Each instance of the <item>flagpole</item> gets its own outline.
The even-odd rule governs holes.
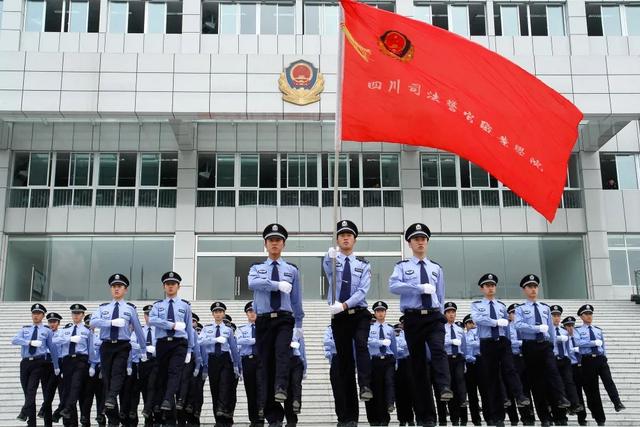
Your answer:
[[[337,230],[336,225],[338,221],[338,206],[339,194],[338,190],[339,172],[339,155],[341,147],[341,110],[342,80],[344,60],[343,53],[344,38],[342,28],[344,16],[341,3],[339,6],[339,31],[337,61],[338,61],[336,73],[336,107],[335,118],[334,141],[334,171],[333,181],[334,185],[333,194],[333,231],[331,248],[337,243]],[[332,276],[333,280],[332,293],[332,303],[336,302],[337,283],[336,258],[332,258]]]

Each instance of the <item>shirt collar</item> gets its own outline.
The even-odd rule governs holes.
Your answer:
[[[338,258],[342,259],[346,259],[347,257],[352,263],[355,259],[355,255],[353,252],[349,255],[344,254],[341,252],[338,253]]]
[[[271,258],[267,258],[266,263],[269,265],[273,265],[271,264],[275,261],[278,265],[282,265],[282,257],[277,258],[279,259],[273,260]]]
[[[412,256],[411,259],[415,264],[419,265],[420,261],[424,261],[425,263],[426,266],[428,262],[428,261],[427,257],[421,260],[421,259],[415,256]]]

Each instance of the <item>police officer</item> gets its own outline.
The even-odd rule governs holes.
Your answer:
[[[57,389],[58,390],[60,402],[62,399],[62,389],[60,385],[60,377],[55,375],[50,352],[47,355],[47,360],[50,362],[47,366],[45,375],[43,375],[42,381],[43,395],[44,399],[38,414],[38,418],[44,418],[45,425],[48,426],[52,424],[52,403]],[[60,314],[53,312],[46,313],[47,325],[51,330],[55,336],[58,332],[62,317]],[[61,346],[54,342],[59,356],[61,354]]]
[[[298,415],[301,411],[302,391],[302,380],[306,378],[307,364],[306,352],[304,338],[294,334],[290,344],[291,350],[291,359],[290,363],[289,384],[287,396],[284,406],[287,427],[296,427],[298,420]]]
[[[479,369],[480,361],[480,343],[477,332],[477,328],[469,313],[463,319],[465,343],[465,363],[466,367],[465,374],[465,384],[467,392],[468,405],[472,423],[474,426],[481,425],[480,407],[479,398],[479,391],[481,386]]]
[[[20,380],[25,398],[25,402],[17,418],[21,421],[27,421],[29,427],[36,427],[36,395],[39,384],[47,368],[47,353],[51,354],[55,375],[59,375],[58,355],[57,350],[53,343],[53,332],[42,323],[47,309],[41,303],[36,303],[31,306],[32,325],[24,325],[12,340],[12,344],[21,346]]]
[[[81,414],[81,419],[84,419],[90,423],[90,416],[94,398],[96,402],[96,421],[100,427],[106,425],[106,419],[104,413],[104,392],[103,383],[101,378],[100,359],[100,350],[102,342],[100,338],[100,331],[90,326],[92,314],[87,314],[83,319],[86,326],[92,330],[93,338],[93,346],[94,350],[90,354],[90,364],[85,392],[85,398],[82,403]]]
[[[338,426],[344,426],[350,423],[344,418],[347,413],[345,406],[345,401],[344,392],[342,388],[342,383],[339,377],[338,368],[337,351],[335,347],[335,343],[333,337],[333,331],[330,324],[325,330],[323,341],[323,347],[325,358],[330,362],[330,371],[329,369],[330,380],[334,402],[334,408],[338,422]]]
[[[568,316],[562,320],[562,324],[569,336],[569,346],[571,350],[569,354],[574,381],[579,402],[582,410],[576,412],[579,426],[587,426],[585,405],[583,395],[582,362],[580,351],[576,338],[578,334],[575,331],[575,326],[576,318],[572,316]]]
[[[357,226],[351,220],[341,220],[336,224],[338,248],[330,247],[323,261],[323,268],[329,284],[328,298],[332,320],[333,335],[336,344],[339,378],[345,399],[347,413],[340,416],[350,422],[358,422],[358,399],[355,381],[355,371],[357,366],[358,383],[360,387],[360,398],[365,401],[372,399],[371,384],[371,365],[367,345],[367,339],[371,314],[367,309],[366,296],[370,287],[371,273],[369,262],[360,257],[356,257],[353,252],[359,232]],[[336,301],[333,301],[334,282],[338,282],[335,289]],[[336,281],[332,276],[335,261]],[[356,360],[354,363],[353,352],[354,343]]]
[[[571,366],[571,361],[570,356],[574,349],[570,346],[568,333],[561,325],[561,317],[563,310],[560,305],[552,305],[550,308],[554,330],[556,337],[556,343],[553,350],[558,370],[564,384],[566,395],[571,404],[569,411],[572,414],[580,411],[585,408],[580,406],[573,377],[573,372]],[[568,420],[566,416],[567,410],[553,407],[552,410],[555,425],[566,425]]]
[[[70,308],[72,320],[72,324],[64,328],[54,339],[54,343],[61,345],[61,350],[63,381],[63,397],[64,407],[60,413],[66,422],[77,425],[78,421],[76,404],[84,397],[84,390],[87,379],[90,361],[93,357],[93,332],[85,326],[83,319],[87,308],[81,304],[72,304]]]
[[[236,339],[238,344],[242,367],[242,371],[244,386],[247,398],[248,410],[248,415],[250,422],[250,427],[264,424],[264,418],[259,416],[258,409],[258,388],[260,385],[258,379],[258,360],[256,349],[256,324],[255,326],[256,314],[251,300],[243,307],[247,318],[247,324],[239,327],[236,332]]]
[[[142,414],[145,419],[145,425],[153,425],[153,409],[155,400],[156,388],[157,367],[156,354],[156,328],[150,324],[150,313],[153,308],[153,304],[148,304],[143,307],[143,311],[145,324],[142,328],[145,339],[145,343],[146,361],[140,363],[138,372],[141,392],[143,399],[143,407]]]
[[[205,326],[200,334],[199,343],[207,357],[205,358],[213,404],[213,411],[217,426],[232,425],[233,414],[232,409],[234,396],[232,395],[233,385],[239,375],[240,363],[235,337],[232,328],[225,325],[223,320],[227,305],[216,300],[210,307],[213,316],[214,322]]]
[[[461,407],[465,412],[468,405],[466,387],[464,374],[465,364],[466,341],[463,329],[459,326],[455,324],[457,309],[457,305],[453,302],[446,302],[444,305],[444,314],[447,321],[445,325],[445,337],[444,344],[448,359],[449,368],[454,396],[449,402],[439,402],[439,405],[447,405],[452,423],[455,425],[459,424],[461,416]]]
[[[206,372],[206,356],[203,349],[198,342],[202,362],[200,370],[197,376],[193,377],[193,395],[194,397],[192,407],[188,404],[185,410],[188,413],[192,414],[190,418],[193,425],[200,425],[200,415],[204,400],[204,391],[203,389],[206,377],[208,376],[208,372]],[[201,332],[203,328],[202,324],[198,322],[194,328],[194,329],[199,341]]]
[[[531,404],[530,399],[524,395],[519,377],[514,367],[510,337],[507,307],[504,303],[496,299],[496,290],[499,279],[495,274],[489,273],[482,276],[477,283],[485,298],[475,301],[471,305],[471,315],[478,328],[478,334],[480,341],[480,352],[483,356],[482,370],[483,381],[487,386],[487,395],[489,399],[487,413],[489,418],[488,422],[503,423],[505,417],[504,402],[507,396],[502,396],[499,386],[500,385],[495,376],[499,371],[511,397],[515,397],[518,406],[526,406]]]
[[[443,309],[445,289],[444,274],[440,265],[426,258],[428,245],[431,233],[426,224],[416,223],[409,226],[405,233],[405,238],[412,250],[413,257],[397,263],[389,280],[390,293],[400,295],[400,308],[405,317],[404,328],[412,363],[414,377],[413,386],[413,394],[415,398],[416,420],[419,424],[435,423],[435,413],[429,408],[435,408],[428,378],[426,358],[426,342],[431,353],[431,364],[435,374],[433,380],[436,390],[439,390],[439,399],[447,401],[453,398],[453,393],[450,388],[450,377],[447,359],[444,349],[444,324]]]
[[[373,399],[366,402],[367,416],[370,425],[388,425],[390,421],[390,414],[395,410],[395,385],[394,381],[395,367],[395,356],[397,351],[395,330],[386,322],[386,316],[388,305],[385,301],[376,301],[372,306],[375,322],[370,325],[368,337],[368,346],[372,361],[372,373]]]
[[[522,341],[519,337],[514,324],[515,310],[518,304],[514,303],[508,306],[507,310],[509,317],[509,326],[510,338],[514,367],[522,385],[523,393],[531,402],[531,392],[526,372],[522,351]],[[514,399],[512,399],[512,405],[507,410],[511,420],[517,420],[517,412],[519,412],[524,426],[534,425],[535,421],[532,405],[517,407]]]
[[[264,228],[263,237],[269,258],[263,262],[252,265],[249,272],[248,283],[250,289],[254,291],[253,306],[257,314],[256,325],[257,352],[260,358],[262,383],[259,407],[263,409],[265,417],[269,423],[283,423],[284,411],[281,405],[286,399],[289,379],[290,347],[293,333],[302,334],[302,324],[304,313],[302,306],[302,292],[298,268],[282,259],[281,254],[289,233],[282,225],[273,223]]]
[[[394,325],[394,330],[396,337],[396,342],[397,352],[396,356],[397,366],[395,376],[395,382],[396,386],[395,390],[397,411],[397,417],[398,421],[401,426],[410,425],[415,425],[413,407],[413,399],[410,388],[404,386],[412,381],[411,364],[410,358],[405,336],[402,327],[402,323],[398,323]]]
[[[136,341],[132,341],[126,370],[127,375],[119,397],[121,402],[120,409],[120,422],[124,427],[137,426],[138,422],[138,414],[137,410],[139,402],[140,391],[140,387],[138,379],[139,374],[140,354],[146,350],[143,350]]]
[[[617,412],[626,409],[622,403],[612,378],[606,355],[606,349],[603,330],[592,324],[594,307],[590,304],[586,304],[580,307],[577,314],[583,320],[583,325],[576,329],[578,345],[582,359],[582,367],[584,390],[587,397],[587,404],[592,415],[598,425],[604,425],[606,419],[599,391],[599,383],[598,378],[600,378]]]
[[[138,317],[135,305],[124,300],[129,286],[129,280],[125,275],[118,273],[109,277],[108,282],[111,292],[112,298],[111,302],[101,304],[91,317],[90,326],[94,328],[100,328],[100,338],[102,342],[100,349],[100,359],[105,401],[104,406],[111,425],[119,422],[118,417],[117,400],[125,380],[127,363],[131,346],[131,330],[135,333],[138,344],[143,349],[145,345],[144,335]],[[142,357],[146,359],[146,354]]]
[[[156,327],[156,358],[158,366],[157,383],[158,393],[155,397],[156,402],[161,401],[160,410],[170,412],[174,407],[174,397],[178,391],[184,363],[190,363],[194,340],[190,302],[177,297],[181,282],[181,276],[172,270],[162,275],[161,279],[165,294],[165,299],[156,301],[149,315],[149,324]],[[178,402],[178,410],[182,409],[182,402]]]
[[[542,425],[550,425],[550,418],[547,409],[548,405],[554,405],[561,409],[570,407],[571,403],[565,397],[564,385],[558,372],[553,353],[553,348],[556,342],[556,336],[553,332],[553,325],[549,306],[537,300],[540,279],[535,274],[530,274],[523,277],[520,282],[520,286],[527,299],[516,308],[514,323],[519,336],[523,340],[522,351],[528,376],[530,380],[537,413]],[[553,392],[553,396],[547,396],[547,384]]]

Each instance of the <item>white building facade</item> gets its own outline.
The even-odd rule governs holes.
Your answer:
[[[338,7],[334,1],[218,1],[0,0],[0,288],[2,300],[103,300],[107,277],[116,271],[130,276],[132,299],[152,299],[161,295],[160,275],[171,268],[183,275],[183,295],[190,299],[250,299],[246,278],[250,264],[265,257],[260,234],[267,223],[280,222],[290,231],[285,257],[301,268],[305,299],[326,298],[327,286],[321,272],[321,258],[330,244],[333,227],[333,158],[336,93]],[[518,297],[520,277],[531,272],[541,276],[545,298],[628,299],[640,278],[640,4],[632,1],[398,1],[371,2],[376,6],[431,23],[460,34],[516,62],[573,101],[585,114],[569,166],[563,201],[552,224],[483,170],[453,154],[388,143],[345,143],[339,162],[340,217],[353,220],[362,230],[356,250],[371,261],[373,272],[370,298],[390,298],[387,282],[395,263],[408,253],[401,234],[411,222],[425,222],[433,232],[429,255],[444,266],[449,298],[471,298],[478,294],[476,281],[484,272],[498,274],[504,296]],[[320,101],[302,106],[284,102],[277,81],[289,63],[308,60],[324,75],[325,86]]]

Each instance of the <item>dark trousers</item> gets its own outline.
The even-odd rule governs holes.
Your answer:
[[[332,389],[334,401],[334,405],[336,415],[338,419],[338,422],[342,423],[346,422],[345,414],[347,413],[345,406],[345,400],[344,391],[342,387],[342,382],[339,376],[339,372],[338,363],[337,359],[334,354],[330,362],[330,381]]]
[[[599,387],[599,378],[601,379],[612,401],[619,401],[619,397],[614,383],[611,377],[610,369],[608,365],[606,357],[600,356],[582,355],[582,376],[583,386],[587,399],[587,405],[594,419],[599,423],[604,423],[606,418],[601,399]],[[613,392],[613,397],[610,396]]]
[[[213,410],[216,423],[224,424],[228,424],[232,423],[232,418],[224,415],[219,416],[218,413],[228,414],[232,414],[233,401],[235,392],[234,384],[236,380],[232,361],[229,352],[223,352],[219,355],[210,353],[208,359],[208,372],[210,389],[213,403]]]
[[[156,396],[156,402],[167,400],[173,405],[174,397],[178,390],[180,383],[188,345],[187,340],[183,338],[172,338],[170,341],[168,338],[158,339],[156,345],[156,361],[158,368],[156,382],[158,392]]]
[[[103,415],[104,407],[104,401],[103,386],[101,378],[101,372],[100,365],[95,366],[95,373],[93,377],[87,377],[86,387],[84,393],[84,397],[81,401],[81,419],[89,420],[90,418],[94,397],[96,402],[96,410],[97,418],[101,418],[105,416]]]
[[[383,358],[379,356],[371,358],[372,376],[371,381],[373,398],[365,403],[368,421],[370,425],[388,425],[390,421],[390,416],[388,409],[395,401],[395,358],[391,355],[387,355]]]
[[[572,364],[572,370],[574,382],[576,386],[576,392],[578,396],[579,403],[585,408],[585,404],[583,396],[583,388],[582,367],[581,362],[577,364]],[[579,425],[586,425],[586,419],[587,415],[586,412],[586,408],[576,413],[578,420]]]
[[[290,376],[289,385],[287,393],[287,398],[284,404],[284,408],[287,425],[295,425],[298,421],[298,416],[293,410],[293,402],[297,401],[300,405],[302,401],[302,383],[304,372],[304,365],[301,358],[298,356],[292,356],[290,360]]]
[[[359,402],[355,377],[356,368],[359,387],[371,387],[371,363],[368,348],[368,337],[370,325],[371,314],[366,308],[349,314],[349,311],[344,311],[334,316],[331,321],[332,331],[337,352],[334,356],[337,360],[340,380],[342,385],[346,413],[338,416],[346,421],[357,421],[359,416]],[[354,358],[354,345],[355,347],[355,361]]]
[[[465,378],[468,400],[469,412],[473,425],[481,425],[479,394],[479,380],[478,363],[477,361],[473,363],[467,363],[466,366]]]
[[[154,397],[156,393],[157,364],[155,358],[151,358],[144,362],[139,362],[138,371],[141,392],[143,400],[143,408],[150,413],[153,411],[154,402]]]
[[[533,412],[533,405],[530,405],[517,408],[515,399],[511,395],[511,406],[506,409],[513,426],[514,422],[518,423],[518,412],[524,425],[534,425],[535,419]],[[513,354],[513,364],[522,385],[523,394],[531,400],[531,392],[526,373],[524,360],[522,354]]]
[[[28,419],[28,427],[36,427],[36,395],[39,384],[47,368],[47,364],[51,363],[42,358],[31,360],[24,358],[20,364],[20,380],[25,399],[23,410]]]
[[[575,407],[579,404],[579,401],[573,376],[573,372],[570,359],[568,357],[556,358],[556,362],[558,370],[563,382],[567,399],[570,401],[572,406]],[[567,410],[553,406],[552,409],[553,420],[555,425],[565,425],[568,421],[567,415]]]
[[[242,372],[245,391],[247,397],[248,411],[248,416],[251,423],[254,423],[265,422],[258,414],[258,389],[259,385],[258,378],[258,368],[259,360],[256,355],[248,355],[242,357]]]
[[[137,425],[138,419],[138,408],[140,397],[140,385],[138,372],[139,370],[139,363],[131,363],[131,375],[126,375],[125,383],[120,393],[120,417],[121,423],[125,426],[133,426]]]
[[[84,398],[89,366],[88,356],[84,355],[76,355],[76,358],[70,355],[63,358],[62,363],[63,382],[64,382],[63,390],[64,390],[63,396],[64,408],[72,412],[72,424],[77,424],[77,403]]]
[[[100,347],[100,357],[105,400],[110,399],[116,400],[122,389],[126,376],[126,369],[129,354],[131,350],[131,346],[129,341],[118,341],[114,343],[105,340]],[[114,424],[119,422],[119,413],[117,405],[113,410],[105,410],[109,423]]]
[[[397,360],[397,369],[395,373],[395,387],[397,418],[400,425],[414,425],[413,398],[410,387],[406,386],[412,382],[411,364],[410,357]]]
[[[183,401],[185,407],[188,401],[189,403],[190,397],[189,391],[190,393],[191,378],[193,378],[193,374],[195,367],[195,354],[192,354],[191,360],[186,364],[183,363],[183,368],[179,385],[177,393],[177,399]]]
[[[487,339],[482,339],[480,343],[480,351],[483,360],[482,367],[483,382],[487,385],[488,397],[489,398],[487,412],[488,422],[504,421],[505,417],[504,401],[506,397],[511,397],[518,398],[523,395],[521,382],[518,374],[514,366],[512,350],[510,341],[506,337],[501,337],[497,340]],[[508,393],[505,397],[500,389],[500,383],[494,379],[498,372],[501,376]]]
[[[431,364],[434,372],[433,383],[438,394],[442,389],[450,386],[450,376],[446,353],[444,349],[444,318],[441,313],[437,312],[426,315],[411,313],[405,313],[404,331],[411,357],[413,376],[413,392],[417,424],[423,424],[427,422],[435,422],[435,415],[433,397],[427,364],[425,343],[428,344],[431,354]]]
[[[547,407],[556,405],[558,401],[565,397],[564,385],[558,372],[551,342],[545,341],[540,342],[534,341],[524,341],[522,347],[522,352],[536,408],[536,411],[541,422],[549,422],[551,418]],[[554,392],[549,396],[548,390],[552,390]]]
[[[50,361],[43,370],[44,374],[42,375],[41,382],[43,393],[43,402],[41,408],[43,412],[45,426],[52,426],[52,405],[57,389],[59,392],[59,398],[62,403],[62,389],[60,385],[60,377],[55,375],[53,365]]]
[[[446,403],[452,424],[457,426],[460,422],[461,416],[461,409],[460,405],[467,400],[466,384],[464,374],[465,364],[463,354],[454,355],[448,356],[449,369],[451,380],[452,390],[454,393],[454,398]],[[439,404],[443,404],[446,402],[439,402]]]
[[[290,345],[293,333],[294,319],[291,314],[279,314],[277,318],[259,315],[256,321],[257,350],[260,360],[261,383],[265,386],[260,388],[260,395],[259,406],[263,408],[266,420],[271,423],[283,421],[285,413],[282,405],[274,399],[276,389],[287,390],[289,381]]]

